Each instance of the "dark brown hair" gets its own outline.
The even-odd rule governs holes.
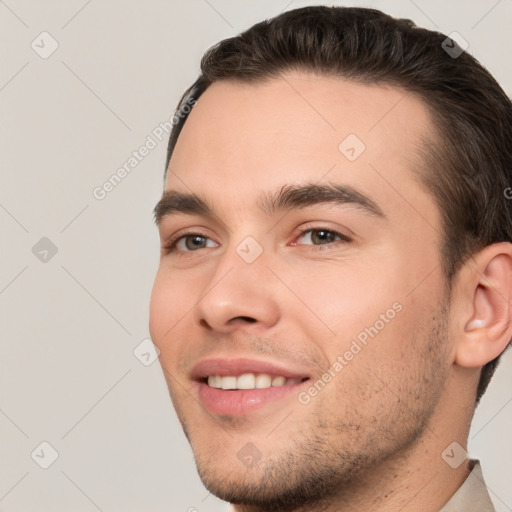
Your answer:
[[[443,34],[417,27],[411,20],[396,19],[377,10],[360,8],[315,6],[292,10],[257,24],[237,36],[223,40],[208,50],[202,58],[200,76],[181,98],[169,140],[166,169],[190,109],[183,111],[184,106],[193,104],[212,83],[221,80],[231,80],[246,83],[260,83],[289,71],[298,70],[337,76],[363,83],[394,85],[421,98],[431,114],[436,129],[435,140],[422,148],[424,168],[418,177],[432,194],[442,214],[443,225],[441,251],[443,269],[449,286],[454,275],[467,258],[485,246],[502,241],[512,242],[512,203],[505,192],[512,183],[512,104],[496,81],[480,63]],[[484,393],[499,361],[498,357],[483,366],[477,391],[476,404]]]

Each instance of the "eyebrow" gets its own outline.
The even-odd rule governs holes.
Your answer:
[[[357,207],[369,214],[379,218],[386,218],[381,208],[370,198],[351,186],[329,183],[320,185],[314,183],[299,185],[286,185],[276,191],[263,193],[257,203],[260,210],[267,215],[272,215],[279,211],[290,211],[294,209],[299,209],[321,204],[350,205]],[[187,193],[174,190],[169,190],[164,192],[154,209],[154,221],[158,226],[163,218],[177,214],[203,215],[210,217],[217,217],[212,207],[208,204],[207,200],[194,193]]]

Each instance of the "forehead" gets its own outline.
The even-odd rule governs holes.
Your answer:
[[[218,184],[222,182],[222,197],[241,206],[249,205],[253,194],[288,184],[325,179],[355,186],[367,194],[395,201],[403,194],[411,200],[419,193],[425,203],[434,201],[412,175],[422,164],[418,149],[432,130],[431,120],[423,102],[414,95],[396,87],[363,84],[338,78],[295,72],[257,84],[247,84],[231,81],[220,81],[211,85],[199,99],[183,128],[171,159],[165,188],[219,194]]]

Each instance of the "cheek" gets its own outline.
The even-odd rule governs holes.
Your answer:
[[[192,299],[188,297],[191,288],[190,283],[188,287],[173,277],[172,280],[169,274],[165,269],[160,268],[157,273],[153,287],[150,301],[149,328],[152,339],[156,346],[162,351],[165,347],[165,341],[171,338],[175,332],[180,326],[180,321],[191,306],[187,306],[190,302],[192,305]]]
[[[320,319],[338,340],[347,339],[379,320],[381,314],[385,314],[403,295],[397,285],[400,281],[394,277],[395,268],[384,269],[375,267],[362,261],[335,262],[331,265],[319,266],[312,272],[302,272],[300,279],[296,278],[292,289],[301,300],[296,302],[295,310],[304,310],[304,306],[315,314],[317,318],[308,313],[308,318],[317,323]],[[394,316],[394,309],[390,314]]]
[[[317,341],[318,347],[323,353],[324,364],[333,365],[339,356],[346,356],[348,375],[357,369],[364,374],[364,379],[375,380],[370,371],[379,369],[391,379],[400,374],[405,360],[412,367],[418,364],[417,358],[424,350],[420,344],[427,342],[418,333],[418,328],[429,323],[432,315],[426,310],[424,301],[418,299],[415,293],[410,293],[415,276],[408,278],[399,258],[392,258],[387,266],[384,259],[380,259],[379,266],[361,260],[343,264],[336,263],[303,275],[302,280],[296,279],[294,291],[304,302],[294,301],[293,315],[307,331],[307,338]],[[427,286],[423,294],[433,293]],[[382,384],[378,379],[374,383],[378,387]],[[355,374],[352,378],[361,378]]]

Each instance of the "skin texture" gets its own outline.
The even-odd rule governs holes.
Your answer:
[[[257,85],[215,82],[201,97],[186,122],[170,162],[165,189],[198,194],[210,204],[216,216],[179,214],[162,218],[159,225],[163,247],[172,235],[199,233],[207,238],[203,248],[195,249],[182,238],[176,252],[163,251],[151,298],[150,327],[175,409],[193,449],[201,479],[211,492],[235,505],[237,512],[286,511],[440,510],[470,473],[465,463],[453,470],[440,455],[453,440],[465,448],[481,365],[500,354],[510,337],[510,308],[492,292],[499,289],[503,298],[510,294],[510,244],[495,244],[462,268],[449,291],[440,264],[441,217],[432,197],[413,175],[421,168],[418,146],[434,130],[422,101],[394,87],[367,85],[312,74],[290,73]],[[397,303],[402,307],[307,405],[294,394],[242,417],[212,415],[203,408],[190,375],[194,365],[207,356],[243,357],[274,362],[306,372],[314,383],[350,348],[353,340]],[[372,199],[385,215],[379,218],[353,205],[320,204],[268,215],[256,207],[261,193],[280,190],[284,185],[328,182],[352,186]],[[356,134],[367,148],[355,161],[349,161],[337,146],[350,134]],[[264,252],[250,265],[235,250],[248,235],[259,243]],[[246,467],[236,455],[249,442],[262,454],[257,465]],[[323,241],[313,232],[301,234],[301,228],[338,231],[352,239]]]

